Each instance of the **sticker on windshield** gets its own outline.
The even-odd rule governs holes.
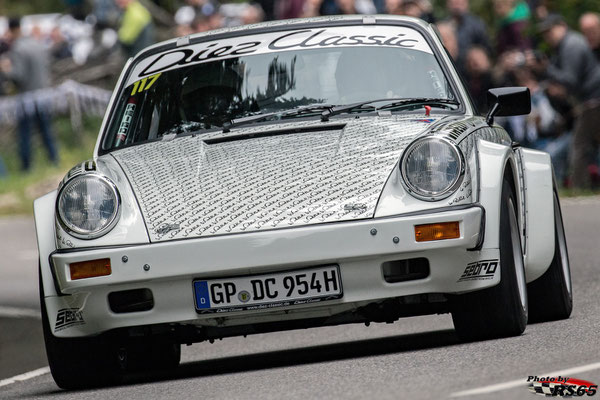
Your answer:
[[[116,138],[116,147],[122,143],[126,140],[127,136],[136,107],[136,103],[130,100],[130,101],[127,105],[122,119],[119,128]]]
[[[161,73],[157,73],[157,74],[147,77],[135,82],[133,85],[133,90],[132,88],[131,96],[136,95],[134,94],[140,93],[149,89],[153,86],[157,79],[160,77]]]
[[[135,66],[126,86],[139,82],[145,78],[151,79],[163,72],[196,64],[248,55],[286,51],[341,47],[383,47],[413,50],[433,54],[432,50],[421,34],[412,28],[395,26],[350,26],[348,27],[328,27],[269,33],[238,37],[200,43],[182,47],[151,56],[141,61]],[[140,92],[149,88],[139,83],[139,87],[133,89]]]

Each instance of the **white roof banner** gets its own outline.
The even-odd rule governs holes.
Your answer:
[[[432,50],[422,35],[414,29],[406,27],[394,26],[358,26],[306,28],[289,31],[240,36],[232,38],[204,42],[181,47],[150,56],[138,63],[134,68],[127,81],[126,86],[146,77],[167,71],[220,59],[225,59],[257,54],[263,54],[273,52],[307,50],[317,48],[340,47],[356,47],[361,46],[399,48],[419,51],[433,54]]]

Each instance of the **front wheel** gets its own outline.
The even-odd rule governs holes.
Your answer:
[[[451,298],[452,316],[457,335],[464,341],[469,341],[521,335],[526,328],[528,317],[528,302],[521,242],[517,217],[515,196],[510,181],[505,178],[502,187],[499,230],[500,236],[499,250],[500,254],[500,283],[494,287],[461,295],[457,295]]]
[[[87,338],[60,338],[53,335],[50,325],[44,298],[43,285],[40,275],[39,285],[43,333],[48,361],[52,376],[59,387],[68,390],[104,386],[118,383],[121,377],[116,348],[109,338],[102,336]]]

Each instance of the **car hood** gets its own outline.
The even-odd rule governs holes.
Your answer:
[[[283,123],[239,129],[227,134],[219,133],[184,136],[135,146],[112,152],[130,182],[140,207],[151,242],[294,227],[315,224],[373,218],[380,195],[391,172],[396,165],[402,152],[411,141],[431,128],[440,118],[424,119],[414,116],[364,117],[332,121],[326,124],[318,121]]]

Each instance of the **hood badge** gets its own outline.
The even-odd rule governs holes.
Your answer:
[[[159,235],[164,235],[171,231],[180,229],[180,225],[178,224],[171,224],[167,223],[165,224],[159,228],[158,228],[154,231]]]
[[[367,207],[367,205],[363,203],[350,203],[344,205],[344,210],[347,211],[366,211]]]

